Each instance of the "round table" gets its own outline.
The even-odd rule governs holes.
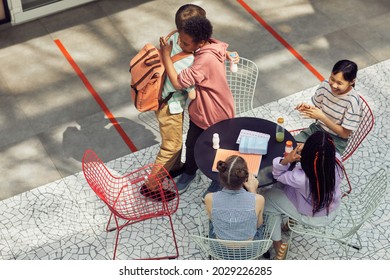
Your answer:
[[[212,146],[213,133],[218,133],[220,138],[220,148],[224,149],[237,150],[238,152],[239,146],[236,142],[241,130],[244,129],[265,133],[270,135],[268,146],[267,154],[262,156],[261,162],[258,175],[259,186],[262,187],[272,184],[274,181],[272,174],[272,162],[275,157],[283,156],[285,147],[285,141],[290,140],[293,142],[293,146],[296,147],[296,143],[292,135],[285,129],[285,138],[283,142],[277,142],[275,137],[276,131],[276,123],[264,119],[251,117],[239,117],[225,120],[215,124],[206,129],[198,138],[195,147],[195,160],[200,170],[210,179],[218,181],[218,172],[213,172],[212,167],[216,153],[216,151]]]

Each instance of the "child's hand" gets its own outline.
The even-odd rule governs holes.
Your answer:
[[[252,193],[256,193],[258,188],[259,182],[253,174],[249,174],[248,179],[248,181],[244,183],[245,188],[250,192]]]
[[[165,37],[160,37],[160,48],[163,55],[166,54],[170,56],[172,49],[172,41],[169,45]]]
[[[299,110],[297,111],[302,112],[306,110],[311,108],[312,106],[306,103],[302,103],[298,104],[295,108],[295,110]]]
[[[309,118],[317,120],[323,120],[325,116],[321,109],[316,107],[313,107],[304,111],[301,111],[302,116],[305,118]]]
[[[190,100],[194,100],[196,97],[196,93],[195,89],[193,89],[188,93],[188,97]]]
[[[238,53],[236,51],[232,52],[227,51],[226,54],[226,58],[236,64],[239,63],[240,58]]]
[[[280,164],[284,165],[288,165],[286,164],[291,163],[295,162],[300,161],[301,157],[300,152],[302,148],[299,144],[293,151],[285,155],[285,157],[281,160]]]
[[[299,156],[300,155],[302,150],[304,146],[304,143],[298,143],[296,148],[296,152]]]

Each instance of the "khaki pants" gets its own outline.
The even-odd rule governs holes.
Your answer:
[[[156,115],[159,125],[160,133],[162,140],[159,152],[156,158],[155,163],[163,165],[167,171],[179,169],[181,162],[181,155],[183,140],[182,141],[183,127],[183,113],[177,114],[171,114],[169,111],[169,106],[165,105],[161,110],[156,111]]]

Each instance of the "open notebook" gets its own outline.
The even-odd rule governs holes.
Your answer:
[[[220,160],[226,160],[229,156],[236,155],[240,156],[245,159],[247,163],[249,172],[254,175],[257,176],[258,174],[261,161],[262,155],[258,154],[242,154],[238,151],[234,150],[220,149],[218,149],[215,156],[212,168],[213,173],[214,172],[218,172],[217,167],[217,162]]]

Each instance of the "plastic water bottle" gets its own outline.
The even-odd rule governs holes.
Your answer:
[[[281,117],[277,119],[276,134],[276,141],[279,142],[283,142],[284,140],[285,132],[283,127],[284,125],[284,118]]]
[[[219,135],[218,133],[214,133],[213,136],[212,142],[213,144],[213,148],[215,149],[219,149],[220,147],[220,140]]]
[[[230,69],[232,73],[236,73],[238,70],[238,65],[231,60],[230,63]],[[230,53],[230,56],[233,58],[237,56],[236,53]]]
[[[284,156],[285,154],[285,156],[293,151],[293,142],[289,140],[287,142],[286,140],[285,151]]]

